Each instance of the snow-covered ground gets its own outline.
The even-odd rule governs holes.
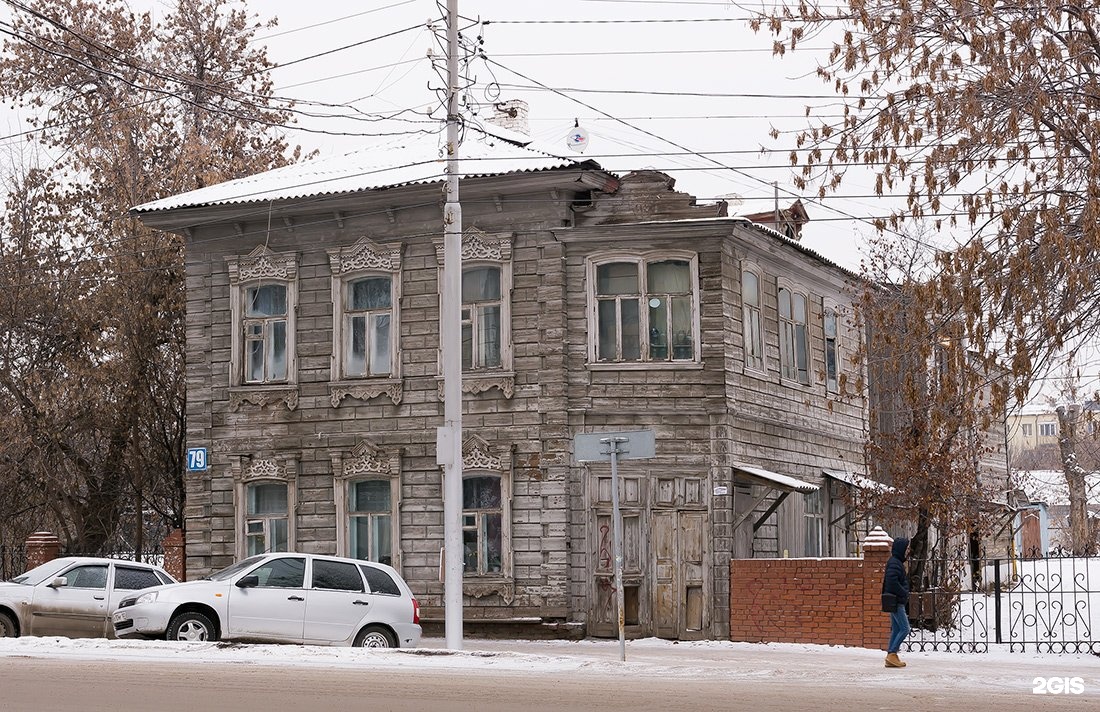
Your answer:
[[[1100,657],[1093,655],[1061,655],[1009,652],[1006,646],[992,646],[986,654],[965,654],[934,652],[904,654],[910,665],[903,674],[882,668],[882,651],[817,645],[732,643],[724,641],[674,642],[651,638],[627,642],[627,663],[618,661],[618,643],[614,640],[548,641],[498,640],[465,640],[463,652],[445,651],[443,639],[425,639],[419,650],[375,650],[297,646],[125,641],[29,637],[0,639],[0,667],[5,657],[82,661],[171,662],[175,664],[342,668],[385,668],[448,672],[470,670],[558,675],[592,674],[639,675],[695,679],[816,681],[824,687],[843,687],[850,684],[903,686],[914,689],[995,689],[1031,695],[1038,678],[1080,678],[1084,697],[1100,697]]]

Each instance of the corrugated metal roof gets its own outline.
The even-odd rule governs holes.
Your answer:
[[[742,472],[746,475],[762,480],[780,489],[805,493],[810,493],[818,490],[819,486],[792,477],[749,465],[737,463],[732,465],[733,470]]]
[[[838,470],[822,469],[823,473],[827,476],[857,488],[867,490],[871,490],[879,492],[891,492],[895,491],[893,487],[856,473]]]
[[[135,214],[175,209],[299,199],[445,181],[446,160],[443,149],[445,141],[443,132],[417,134],[381,141],[348,153],[311,160],[146,203],[131,209]],[[501,138],[487,132],[505,135],[505,130],[469,127],[460,150],[460,170],[463,178],[538,171],[574,166],[590,162],[557,155],[513,142],[515,134]]]

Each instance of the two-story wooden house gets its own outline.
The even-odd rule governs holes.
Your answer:
[[[850,536],[844,511],[844,490],[864,468],[867,410],[850,357],[861,338],[846,321],[845,284],[854,276],[782,234],[675,191],[670,177],[653,171],[616,177],[592,161],[540,153],[514,132],[469,130],[462,149],[464,233],[462,279],[465,619],[575,623],[593,634],[612,634],[609,465],[574,462],[571,438],[582,431],[653,429],[657,456],[620,466],[625,532],[625,616],[630,634],[685,638],[727,637],[730,557],[847,555]],[[442,477],[435,455],[436,428],[443,419],[439,314],[442,255],[442,136],[421,134],[396,143],[287,167],[135,207],[145,224],[186,235],[188,444],[210,448],[209,470],[187,475],[186,530],[187,574],[195,578],[255,552],[282,550],[334,553],[388,562],[403,572],[427,616],[441,615]]]

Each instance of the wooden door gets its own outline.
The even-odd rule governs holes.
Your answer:
[[[655,635],[662,638],[683,640],[704,638],[710,615],[710,602],[707,595],[706,568],[707,513],[702,511],[682,510],[658,511],[652,513],[651,544],[653,548],[655,589],[653,618]]]

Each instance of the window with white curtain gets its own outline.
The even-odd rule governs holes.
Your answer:
[[[250,484],[246,487],[246,519],[245,523],[246,543],[246,554],[249,556],[271,552],[287,551],[289,539],[288,532],[288,504],[287,485],[283,483],[269,483],[259,482]]]
[[[349,533],[348,543],[351,557],[378,562],[393,566],[393,527],[392,487],[390,479],[368,479],[349,483],[348,511]]]
[[[463,269],[462,282],[461,336],[462,342],[462,368],[467,371],[500,368],[502,364],[502,292],[501,269],[498,265],[468,267]]]
[[[390,376],[393,371],[393,278],[388,275],[370,275],[347,280],[344,304],[344,376],[351,378],[369,376]]]
[[[694,258],[660,257],[656,258],[614,258],[593,262],[589,297],[594,305],[594,330],[593,355],[596,362],[698,362],[698,293]]]
[[[287,380],[288,326],[287,289],[284,284],[261,284],[247,287],[244,292],[245,383],[260,383],[283,382]]]
[[[809,385],[809,359],[807,325],[807,301],[804,295],[782,286],[778,293],[778,299],[781,375],[785,379]]]

